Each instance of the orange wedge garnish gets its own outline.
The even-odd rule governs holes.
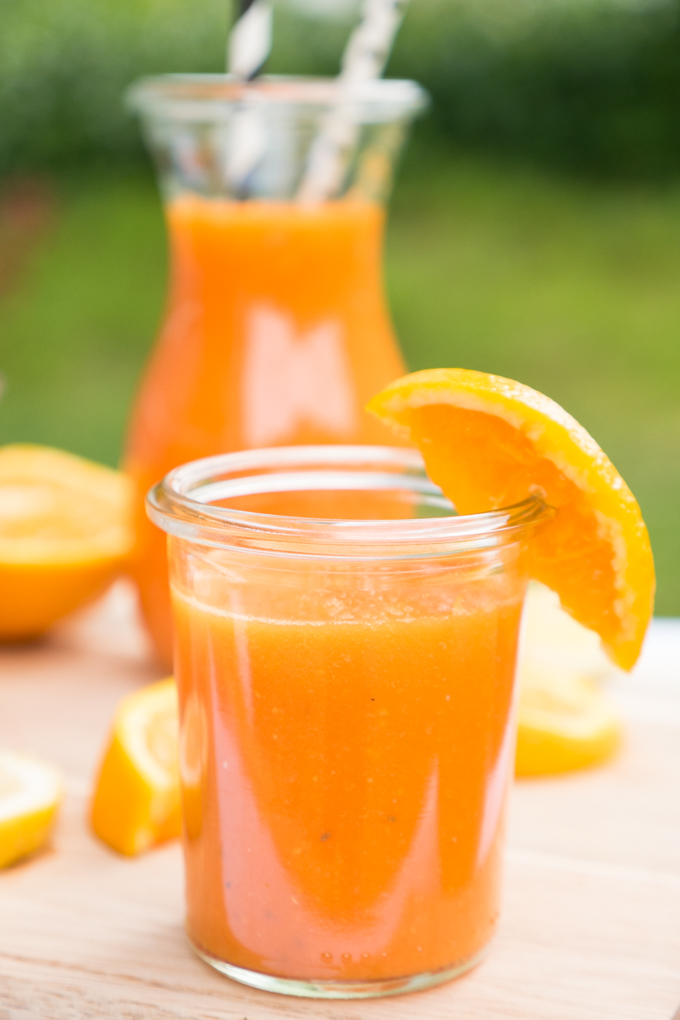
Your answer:
[[[650,541],[637,502],[616,469],[590,435],[553,400],[520,383],[497,376],[461,369],[437,369],[414,373],[396,381],[371,400],[368,406],[377,416],[420,447],[430,477],[452,501],[460,513],[471,514],[511,506],[536,493],[558,511],[550,524],[533,539],[532,576],[558,593],[563,607],[579,622],[598,633],[612,662],[628,670],[636,661],[652,611],[655,582]]]

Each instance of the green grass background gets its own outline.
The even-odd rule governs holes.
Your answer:
[[[680,493],[678,438],[680,434],[680,185],[585,184],[540,171],[463,155],[422,140],[409,150],[394,197],[386,251],[387,285],[396,326],[410,367],[463,366],[516,377],[557,399],[589,429],[613,460],[638,497],[650,527],[659,573],[658,613],[680,616],[680,531],[676,522]],[[0,441],[46,442],[113,464],[117,462],[130,401],[162,309],[166,271],[164,228],[153,177],[139,169],[124,174],[91,169],[56,179],[58,214],[16,287],[0,300],[0,367],[7,383],[0,409]]]

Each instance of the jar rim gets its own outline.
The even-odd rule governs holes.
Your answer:
[[[395,559],[439,557],[525,541],[540,526],[548,522],[555,512],[536,494],[514,505],[489,512],[459,516],[438,487],[427,477],[420,452],[400,447],[331,445],[263,448],[219,455],[192,461],[175,469],[149,491],[146,501],[147,513],[153,523],[172,536],[195,543],[221,548],[234,547],[272,554],[391,560]],[[402,491],[424,497],[432,508],[443,510],[441,516],[352,520],[286,516],[213,505],[216,500],[223,502],[243,496],[286,491]]]
[[[384,120],[400,116],[413,116],[425,109],[429,102],[428,92],[414,81],[398,79],[377,79],[369,81],[345,83],[337,78],[303,76],[263,75],[248,83],[230,74],[194,74],[169,74],[145,77],[132,84],[126,92],[126,103],[133,110],[145,116],[160,116],[174,120],[195,121],[218,120],[231,114],[234,108],[252,105],[261,108],[286,105],[316,109],[348,104],[361,110],[361,119],[367,122]]]

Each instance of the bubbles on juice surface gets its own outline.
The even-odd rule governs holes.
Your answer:
[[[461,567],[457,562],[427,563],[417,569],[409,564],[366,564],[324,570],[304,559],[283,568],[258,565],[238,568],[224,551],[208,549],[190,557],[184,579],[173,579],[173,595],[209,614],[232,619],[252,619],[281,624],[314,625],[384,625],[413,622],[425,618],[457,617],[498,612],[501,605],[517,605],[523,598],[524,584],[513,575],[496,569]]]

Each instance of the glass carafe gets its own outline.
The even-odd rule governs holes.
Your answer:
[[[144,493],[171,469],[192,459],[242,449],[295,444],[376,443],[394,441],[363,409],[367,399],[404,370],[384,297],[382,270],[384,211],[394,164],[411,119],[424,106],[424,92],[412,82],[381,80],[347,88],[333,80],[272,78],[244,84],[222,76],[168,76],[140,81],[131,92],[132,105],[141,113],[146,138],[157,162],[165,208],[170,248],[170,283],[164,321],[135,402],[124,462],[137,487],[137,543],[132,571],[139,586],[143,614],[161,660],[171,662],[172,634],[164,536],[147,521],[143,508]],[[339,136],[343,139],[335,159],[335,181],[322,197],[309,198],[310,166],[324,133]]]

